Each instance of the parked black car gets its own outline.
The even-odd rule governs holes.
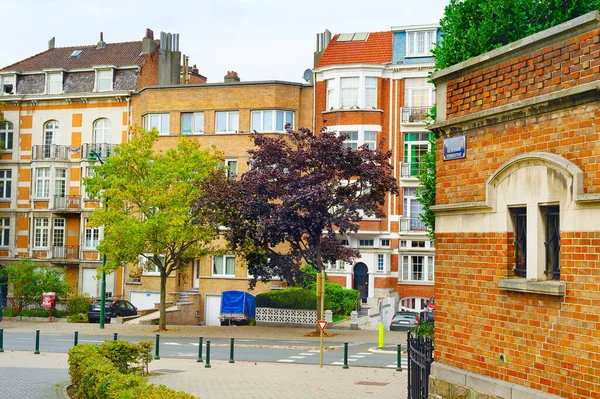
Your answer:
[[[137,315],[137,308],[127,300],[116,300],[112,301],[108,300],[105,303],[105,322],[110,320],[115,317],[129,316],[133,316]],[[97,300],[89,306],[87,315],[89,323],[99,322],[100,318],[101,300]]]

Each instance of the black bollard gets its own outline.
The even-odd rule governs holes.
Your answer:
[[[156,334],[156,340],[155,351],[155,355],[154,359],[157,360],[161,359],[160,358],[159,353],[159,349],[160,335],[158,334]]]
[[[235,363],[234,358],[234,338],[231,338],[230,345],[230,356],[229,363]]]
[[[211,341],[207,340],[206,345],[206,359],[205,368],[211,368],[210,361],[210,342]]]
[[[203,337],[199,337],[199,348],[197,362],[203,362],[202,355],[202,349],[203,341]]]
[[[397,347],[397,366],[396,371],[402,371],[402,367],[401,363],[402,359],[401,350],[401,344],[398,344]]]
[[[348,363],[348,342],[344,343],[344,362],[343,369],[347,369],[349,368]]]
[[[78,333],[76,330],[74,333],[74,346],[77,346],[78,344]]]
[[[34,355],[35,354],[40,354],[39,346],[40,336],[40,330],[36,330],[35,347]]]
[[[118,334],[116,331],[113,336],[113,340],[116,341],[118,340]]]

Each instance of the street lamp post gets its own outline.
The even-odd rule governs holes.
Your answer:
[[[101,287],[100,321],[99,319],[100,329],[104,329],[105,321],[105,314],[106,292],[106,275],[105,271],[106,259],[106,254],[103,252],[102,259]],[[102,164],[104,164],[100,156],[97,152],[92,150],[88,155],[87,161],[93,164],[98,160]],[[103,206],[107,207],[109,205],[105,200]]]

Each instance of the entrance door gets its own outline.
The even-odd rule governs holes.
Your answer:
[[[199,287],[199,276],[200,264],[200,260],[195,260],[193,264],[193,288],[198,289]]]
[[[95,299],[98,295],[98,281],[96,278],[96,269],[91,269],[85,268],[87,269],[83,269],[83,273],[82,277],[83,281],[82,286],[82,294],[86,294]]]
[[[355,265],[354,270],[354,284],[353,288],[359,291],[359,295],[361,299],[362,303],[366,303],[368,295],[368,269],[366,265],[362,262]]]
[[[205,295],[205,326],[220,326],[220,321],[219,317],[220,315],[221,299],[221,295]]]

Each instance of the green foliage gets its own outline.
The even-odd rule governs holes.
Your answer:
[[[419,325],[415,328],[415,335],[421,337],[429,337],[433,338],[434,336],[434,326],[433,324],[426,321],[421,321]]]
[[[90,305],[94,300],[87,295],[76,294],[70,298],[66,300],[66,311],[67,315],[77,315],[82,313],[86,313]]]
[[[86,323],[88,322],[88,318],[86,313],[76,313],[67,316],[67,321],[70,323]]]
[[[450,0],[440,24],[443,35],[443,40],[437,42],[434,51],[436,69],[442,69],[551,27],[589,12],[600,8],[600,0]]]
[[[283,290],[268,292],[256,295],[256,306],[259,307],[281,308],[294,309],[317,309],[317,299],[315,290],[310,290],[302,288],[291,287]]]
[[[101,345],[79,345],[69,350],[69,370],[72,386],[69,393],[74,399],[171,399],[190,399],[195,397],[182,392],[178,392],[162,386],[147,385],[146,380],[143,376],[145,370],[147,374],[147,365],[151,360],[152,342],[131,343],[126,341],[108,341]]]
[[[143,256],[160,270],[161,297],[159,329],[166,329],[165,302],[167,276],[188,264],[188,260],[197,257],[206,251],[217,231],[191,214],[191,203],[202,195],[207,181],[215,175],[224,173],[219,169],[222,157],[213,150],[202,149],[197,142],[182,137],[176,148],[163,151],[154,149],[159,133],[155,130],[149,132],[139,128],[132,128],[132,140],[117,146],[114,152],[103,164],[96,166],[94,176],[83,180],[89,193],[101,199],[107,205],[94,211],[89,220],[89,226],[105,226],[105,235],[98,248],[107,256],[106,272],[112,271],[126,263],[138,263],[138,256]]]
[[[416,189],[417,200],[423,205],[424,212],[418,216],[422,220],[426,227],[429,239],[433,242],[435,241],[435,215],[431,209],[431,207],[435,205],[436,199],[436,142],[433,138],[430,142],[431,149],[422,157],[418,177],[421,182],[420,186]]]
[[[66,281],[64,269],[58,268],[49,268],[44,266],[40,266],[28,259],[23,259],[18,262],[3,268],[0,271],[4,276],[8,277],[8,281],[12,285],[13,305],[18,315],[22,311],[25,305],[30,304],[37,304],[41,305],[42,295],[45,292],[55,292],[57,301],[67,296],[73,289],[72,285]],[[22,315],[27,316],[24,312]]]
[[[325,310],[332,310],[333,314],[342,315],[349,315],[352,311],[356,310],[359,294],[357,290],[343,288],[341,285],[333,283],[326,282],[325,289]]]

